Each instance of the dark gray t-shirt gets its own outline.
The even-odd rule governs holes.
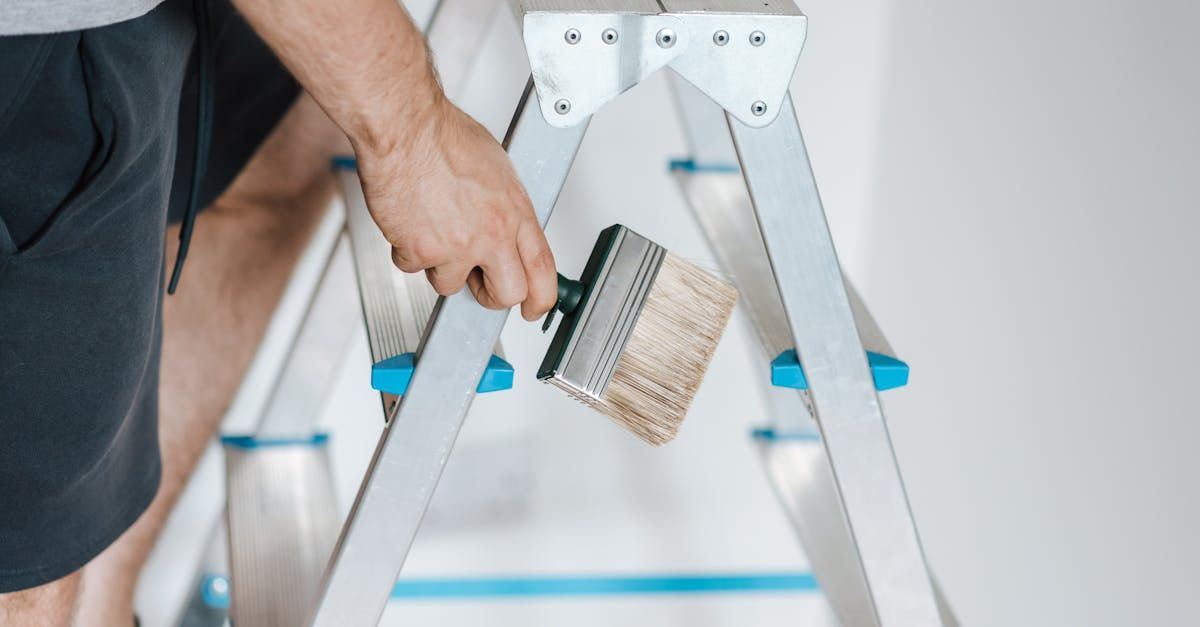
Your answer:
[[[38,34],[77,30],[108,25],[142,16],[159,4],[163,0],[0,0],[0,35]]]

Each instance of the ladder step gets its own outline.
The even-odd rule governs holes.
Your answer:
[[[874,352],[867,351],[868,363],[872,371],[876,389],[882,391],[901,387],[907,384],[909,375],[909,368],[906,363],[893,357]],[[771,363],[771,382],[773,386],[805,390],[808,389],[808,383],[794,349],[788,349],[779,354]]]
[[[372,388],[381,392],[403,396],[407,390],[415,365],[415,353],[404,353],[377,363],[372,366],[371,381]],[[477,393],[485,393],[511,389],[513,384],[514,370],[511,364],[497,355],[492,355],[477,388]]]
[[[222,437],[226,461],[231,606],[230,617],[237,627],[290,627],[304,623],[315,602],[321,578],[340,525],[325,436],[318,435],[310,437],[258,439],[248,436]],[[219,602],[220,594],[214,594],[212,599]]]
[[[391,263],[391,246],[375,225],[369,214],[357,174],[355,157],[342,156],[333,158],[332,167],[339,178],[346,209],[347,229],[350,235],[354,261],[358,271],[360,291],[373,363],[372,372],[372,388],[388,394],[403,395],[411,378],[420,341],[438,298],[436,293],[420,273],[404,274]],[[497,346],[477,389],[479,393],[506,390],[512,387],[513,367],[503,359],[503,351],[498,341]]]

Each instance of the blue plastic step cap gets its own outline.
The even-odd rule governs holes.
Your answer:
[[[698,162],[691,158],[669,160],[668,166],[670,171],[681,171],[689,173],[705,173],[709,172],[730,173],[738,173],[740,169],[737,163],[710,163]]]
[[[356,157],[349,155],[339,155],[333,157],[331,161],[331,168],[335,171],[343,170],[346,171],[357,171],[357,166]]]
[[[405,394],[410,383],[415,365],[415,353],[405,353],[376,363],[372,366],[371,381],[372,389],[401,396]],[[512,365],[498,356],[492,355],[477,388],[477,393],[485,393],[511,389],[513,384],[514,372]]]
[[[260,437],[253,435],[221,435],[220,440],[221,444],[225,446],[244,449],[252,449],[276,447],[309,446],[324,446],[330,438],[327,433],[320,432],[309,435],[292,437]]]
[[[901,387],[907,384],[909,376],[909,368],[906,363],[893,357],[868,351],[867,356],[872,372],[876,389],[880,391]],[[787,349],[771,362],[771,382],[773,386],[807,390],[808,383],[794,349]]]

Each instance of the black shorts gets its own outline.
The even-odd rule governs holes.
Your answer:
[[[143,17],[101,28],[47,35],[0,37],[0,592],[25,589],[68,575],[90,561],[134,522],[156,494],[160,473],[157,427],[159,355],[164,268],[165,226],[182,215],[192,171],[195,83],[191,73],[195,29],[192,0],[168,0]],[[213,0],[211,40],[215,58],[213,135],[200,206],[208,205],[230,183],[300,93],[295,81],[224,0]],[[179,289],[188,290],[186,272]]]

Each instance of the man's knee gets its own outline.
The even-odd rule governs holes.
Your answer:
[[[0,625],[7,627],[65,627],[70,625],[78,601],[81,570],[52,582],[33,588],[0,594]]]

